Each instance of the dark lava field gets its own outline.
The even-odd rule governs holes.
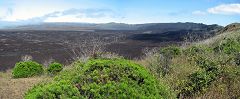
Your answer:
[[[79,46],[80,50],[81,50],[82,45],[90,47],[95,44],[93,40],[96,39],[102,43],[97,43],[98,46],[102,46],[103,51],[108,52],[112,52],[130,59],[141,58],[142,54],[143,56],[142,50],[147,47],[149,48],[166,46],[174,44],[179,45],[186,41],[187,36],[196,37],[199,39],[204,39],[212,36],[216,34],[219,29],[221,29],[221,26],[215,25],[208,25],[193,23],[170,23],[148,24],[131,25],[123,24],[112,23],[110,24],[106,24],[98,25],[101,29],[94,27],[94,29],[89,28],[86,30],[79,30],[75,29],[80,26],[74,27],[75,31],[73,30],[68,30],[73,27],[72,24],[64,26],[61,25],[57,27],[47,28],[43,27],[38,30],[41,26],[45,26],[47,25],[33,26],[26,26],[27,28],[10,29],[0,30],[0,71],[10,69],[14,66],[16,62],[20,61],[22,56],[29,55],[33,57],[33,60],[43,64],[50,60],[54,60],[60,62],[64,64],[68,64],[72,62],[74,54],[72,50]],[[50,24],[50,26],[56,26],[51,24]]]
[[[104,44],[104,50],[108,52],[113,52],[123,56],[127,58],[137,58],[141,56],[141,52],[143,48],[148,47],[155,47],[159,46],[159,43],[153,43],[149,41],[134,40],[129,37],[139,32],[135,31],[29,31],[24,31],[0,31],[0,70],[6,70],[14,67],[15,63],[21,60],[21,57],[25,55],[29,55],[33,57],[33,60],[43,63],[51,59],[62,63],[67,64],[72,61],[72,47],[68,45],[72,43],[80,44],[83,42],[92,42],[92,38],[100,38]]]

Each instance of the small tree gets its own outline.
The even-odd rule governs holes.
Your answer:
[[[63,65],[59,63],[55,62],[54,62],[50,64],[49,65],[47,71],[51,74],[55,74],[59,72],[63,69]]]
[[[24,78],[33,76],[42,74],[44,70],[43,71],[43,67],[42,65],[37,63],[38,62],[30,61],[23,61],[25,62],[20,62],[16,63],[15,67],[14,68],[12,73],[14,78]]]
[[[171,47],[167,47],[160,50],[161,57],[163,61],[161,62],[163,62],[162,67],[162,75],[164,76],[169,72],[171,63],[172,63],[172,58],[181,54],[181,52],[180,48],[173,46],[169,46]]]
[[[148,68],[158,76],[161,77],[159,76],[164,76],[170,71],[170,67],[173,56],[174,57],[181,54],[181,52],[180,48],[176,47],[167,47],[160,50],[160,51],[158,50],[159,48],[147,49],[144,50],[145,56],[145,61],[147,62],[148,66]]]
[[[118,41],[118,39],[119,38],[115,37],[114,36],[112,40],[108,40],[95,35],[90,35],[89,37],[84,40],[77,40],[74,42],[65,41],[65,44],[69,47],[70,51],[68,53],[72,56],[70,57],[74,60],[79,60],[79,59],[83,61],[85,61],[89,58],[95,58],[99,56],[100,55],[105,52],[105,48],[107,44],[108,45],[114,43]]]

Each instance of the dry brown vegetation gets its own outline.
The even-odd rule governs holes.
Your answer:
[[[192,83],[189,79],[189,77],[193,76],[194,80],[193,81],[196,86],[201,85],[197,81],[209,83],[204,86],[202,91],[197,92],[192,95],[186,96],[179,96],[178,99],[239,99],[240,95],[240,85],[239,87],[240,81],[239,70],[240,70],[239,66],[235,63],[237,58],[233,59],[237,54],[233,54],[235,50],[239,53],[239,41],[240,33],[239,29],[232,31],[228,31],[209,39],[203,41],[197,42],[192,42],[187,41],[187,43],[179,48],[182,50],[182,54],[176,57],[171,58],[168,62],[169,68],[169,72],[165,75],[159,75],[159,68],[161,73],[161,68],[165,64],[160,64],[165,62],[164,60],[160,60],[162,56],[160,52],[162,48],[156,48],[152,50],[144,50],[145,55],[142,59],[137,61],[139,63],[143,65],[148,69],[157,77],[163,82],[169,85],[174,93],[181,95],[181,91],[184,86]],[[219,71],[218,77],[213,79],[210,83],[205,80],[202,80],[208,77],[201,71],[205,70],[199,65],[210,66],[214,66],[215,63]],[[222,50],[218,52],[218,50],[214,49],[216,46],[220,46],[223,44],[228,45],[224,51]],[[191,54],[195,47],[201,50],[196,50],[196,54]],[[212,64],[204,64],[208,61],[214,64]],[[197,73],[197,77],[192,75]],[[227,50],[232,54],[228,54]],[[186,87],[190,89],[194,87],[192,87]],[[207,58],[207,61],[203,60]],[[196,39],[192,41],[197,41]],[[190,52],[189,48],[192,50]],[[225,43],[228,41],[229,43]],[[184,83],[188,83],[186,84],[184,85]]]
[[[14,99],[22,99],[26,91],[32,87],[33,86],[39,83],[39,82],[43,82],[51,80],[51,78],[46,76],[33,77],[29,78],[23,78],[13,79],[11,75],[11,70],[9,70],[5,72],[0,72],[0,99],[13,99],[14,96]]]

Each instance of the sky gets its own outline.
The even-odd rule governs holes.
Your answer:
[[[240,22],[240,0],[0,0],[0,24],[7,23],[30,23],[53,22],[73,22],[96,23],[105,23],[112,22],[133,24],[150,23],[158,23],[181,22],[191,22],[209,24],[214,24],[225,25],[236,22]]]

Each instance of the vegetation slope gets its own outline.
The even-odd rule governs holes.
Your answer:
[[[227,26],[216,36],[212,38],[200,42],[192,43],[191,45],[182,47],[170,47],[159,49],[158,48],[153,50],[147,51],[146,56],[143,60],[139,62],[145,65],[150,70],[160,79],[171,86],[171,89],[174,91],[178,98],[189,98],[212,99],[236,99],[240,97],[240,69],[239,65],[240,53],[240,35],[239,24],[235,23]]]
[[[13,79],[11,74],[8,72],[0,74],[0,98],[7,98],[11,97],[18,98],[46,98],[48,97],[57,98],[115,98],[120,97],[125,98],[129,97],[142,98],[152,97],[153,98],[163,98],[167,99],[174,98],[182,98],[219,99],[235,99],[240,98],[240,51],[240,35],[239,24],[231,24],[223,29],[217,36],[200,42],[194,43],[188,46],[181,47],[171,46],[164,48],[158,48],[146,51],[146,55],[140,60],[129,61],[124,59],[116,59],[114,58],[106,59],[102,57],[95,57],[86,62],[80,61],[76,61],[70,66],[65,67],[62,72],[52,75],[44,74],[41,76],[36,76],[29,78],[21,78]],[[18,94],[11,94],[21,87]],[[11,87],[6,87],[6,84],[11,84]],[[143,93],[140,95],[137,93]]]

